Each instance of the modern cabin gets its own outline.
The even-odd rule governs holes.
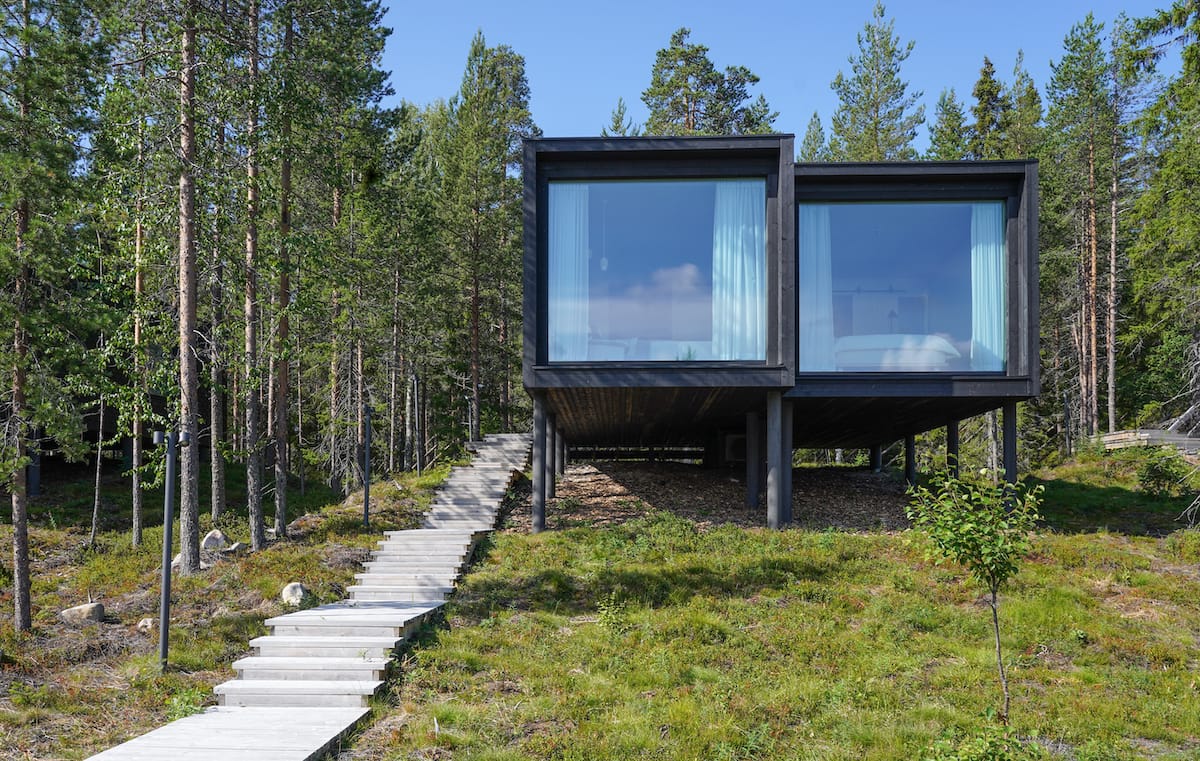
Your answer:
[[[747,137],[535,139],[524,148],[524,384],[534,401],[534,529],[543,529],[545,504],[567,449],[702,450],[708,461],[745,460],[748,505],[757,505],[765,459],[768,526],[779,527],[791,521],[790,454],[794,447],[869,447],[877,465],[883,445],[905,440],[908,477],[913,478],[913,436],[945,426],[949,453],[957,454],[957,421],[1003,407],[1005,470],[1011,480],[1016,476],[1015,404],[1038,394],[1037,166],[1035,161],[795,164],[793,135]]]

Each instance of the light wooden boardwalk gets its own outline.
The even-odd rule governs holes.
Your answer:
[[[200,714],[181,719],[92,757],[99,761],[188,761],[206,759],[225,761],[308,761],[322,757],[369,712],[367,702],[383,686],[393,651],[443,606],[479,539],[496,526],[501,504],[515,472],[524,468],[529,456],[530,436],[520,434],[491,436],[475,444],[472,465],[454,468],[437,492],[421,529],[387,532],[345,601],[268,619],[272,634],[250,641],[255,653],[232,664],[239,677],[214,688],[221,704]]]
[[[1106,449],[1116,449],[1139,446],[1173,446],[1186,453],[1193,454],[1200,454],[1200,438],[1154,429],[1138,429],[1121,431],[1102,435],[1101,439]]]

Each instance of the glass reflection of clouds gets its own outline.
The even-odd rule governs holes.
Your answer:
[[[553,182],[549,185],[548,246],[548,345],[550,361],[624,361],[761,360],[765,359],[766,265],[765,180],[759,179],[674,180]]]

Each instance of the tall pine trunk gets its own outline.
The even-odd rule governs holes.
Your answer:
[[[1116,329],[1118,310],[1118,230],[1120,154],[1119,118],[1113,125],[1111,150],[1112,174],[1110,185],[1110,224],[1108,288],[1106,332],[1106,344],[1107,376],[1106,380],[1108,433],[1117,431],[1117,402],[1116,369],[1117,360]],[[1113,102],[1118,102],[1116,93]]]
[[[134,251],[133,366],[134,383],[138,386],[134,394],[131,434],[132,462],[131,495],[132,511],[131,544],[134,548],[141,546],[144,517],[144,490],[142,480],[142,468],[144,464],[145,406],[148,395],[148,381],[144,359],[143,332],[145,286],[143,252],[145,235],[143,218],[145,190],[144,183],[140,183],[135,201]],[[144,178],[144,118],[139,114],[137,132],[137,168]],[[141,49],[146,50],[147,42],[146,23],[140,25]],[[146,64],[144,60],[138,66],[139,78],[143,83],[146,78]]]
[[[471,408],[469,418],[469,438],[473,441],[479,440],[481,436],[481,368],[480,335],[481,307],[480,278],[477,270],[472,276],[470,306],[470,375],[472,387],[471,392]]]
[[[1098,382],[1098,313],[1099,309],[1098,252],[1098,222],[1096,148],[1094,136],[1089,136],[1088,153],[1087,239],[1088,245],[1087,294],[1089,306],[1089,321],[1087,326],[1089,391],[1087,412],[1089,434],[1095,434],[1099,429]]]
[[[27,447],[26,394],[26,365],[29,347],[24,322],[27,313],[32,273],[25,259],[31,209],[28,199],[22,198],[17,203],[16,255],[21,264],[15,286],[14,298],[13,355],[9,435],[15,444],[14,451],[23,456]],[[31,578],[29,560],[28,516],[26,466],[19,459],[9,477],[13,531],[13,577],[14,627],[18,632],[31,629]],[[23,98],[20,108],[23,123],[28,116],[29,102]],[[29,5],[27,0],[24,5],[26,27],[29,23]],[[25,56],[30,55],[26,46]]]
[[[224,208],[218,203],[213,211],[213,235],[210,290],[211,324],[209,343],[210,431],[210,500],[211,516],[214,523],[220,519],[227,507],[225,446],[227,437],[226,422],[226,374],[222,335],[226,318],[223,285],[225,274],[225,264],[221,249],[220,218]],[[225,130],[223,122],[219,127],[217,137],[217,154],[223,154],[225,139]]]
[[[277,296],[279,312],[274,355],[276,368],[274,380],[273,433],[275,448],[275,518],[274,522],[277,539],[285,537],[287,532],[287,487],[289,467],[289,437],[288,433],[289,391],[289,361],[288,354],[290,298],[290,250],[292,174],[291,114],[285,91],[285,104],[281,127],[282,152],[280,170],[279,234],[280,238],[279,273]],[[295,74],[290,67],[294,36],[291,3],[286,3],[283,10],[285,15],[283,50],[289,78]]]
[[[258,102],[257,94],[258,78],[258,34],[259,18],[257,0],[250,0],[247,7],[249,53],[248,66],[250,97],[247,122],[247,186],[246,205],[247,223],[245,239],[244,357],[245,405],[247,512],[250,524],[251,544],[253,550],[262,549],[266,545],[262,498],[262,470],[260,440],[260,413],[261,385],[257,370],[258,356],[257,254],[258,238],[257,220],[259,199],[257,153]]]
[[[198,0],[187,0],[181,46],[180,109],[180,149],[182,161],[179,182],[179,321],[180,433],[187,437],[191,444],[181,448],[180,487],[180,540],[181,550],[180,571],[185,574],[197,572],[200,566],[198,501],[199,453],[197,422],[199,377],[196,357],[197,281],[197,261],[195,219],[195,179],[193,174],[196,150],[195,141],[195,79],[197,68],[196,23]]]

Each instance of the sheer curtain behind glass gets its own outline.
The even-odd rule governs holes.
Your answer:
[[[798,275],[799,287],[798,362],[801,371],[818,372],[835,370],[833,306],[832,253],[830,206],[826,204],[800,204],[799,209],[798,229],[800,244]]]
[[[550,361],[585,361],[588,357],[589,311],[588,243],[589,233],[589,190],[587,184],[563,182],[549,184],[548,257],[548,345]]]
[[[971,369],[979,371],[1002,371],[1005,367],[1005,293],[1006,289],[1005,266],[1005,208],[1003,202],[981,202],[972,204],[971,225],[971,275],[972,319]]]
[[[720,180],[715,182],[715,197],[713,227],[713,275],[712,332],[714,357],[719,360],[763,360],[766,354],[766,261],[765,182],[757,180]]]

